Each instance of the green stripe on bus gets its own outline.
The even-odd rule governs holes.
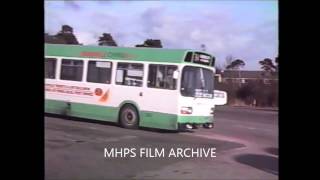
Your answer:
[[[86,104],[78,103],[70,103],[70,106],[68,108],[68,103],[63,101],[49,100],[45,100],[45,112],[49,113],[66,115],[70,116],[79,117],[97,120],[107,121],[114,122],[118,122],[118,116],[120,107],[110,107],[95,105]],[[144,111],[139,112],[140,117],[140,121],[139,126],[144,127],[157,128],[162,129],[177,130],[177,123],[204,123],[213,122],[213,116],[180,116],[173,114],[162,113],[158,112]]]
[[[86,104],[78,103],[70,103],[70,108],[68,108],[67,102],[62,101],[50,100],[45,100],[45,112],[49,113],[66,115],[85,118],[105,121],[116,122],[118,121],[118,117],[119,111],[121,106],[118,108],[102,106]],[[140,118],[140,122],[139,126],[143,127],[147,127],[167,129],[177,129],[176,121],[177,123],[177,115],[163,113],[143,111],[139,111]],[[120,103],[123,104],[125,103]]]
[[[75,57],[79,57],[79,58],[83,57],[83,53],[89,52],[92,54],[97,53],[101,54],[101,57],[96,57],[102,59],[129,60],[142,61],[163,62],[180,63],[184,61],[185,54],[189,50],[175,49],[153,48],[139,48],[117,47],[95,46],[68,45],[52,44],[45,44],[45,56],[54,56]]]
[[[162,129],[176,130],[177,128],[177,118],[178,116],[174,114],[161,113],[157,112],[143,111],[141,111],[141,115],[140,126],[145,127],[157,128]]]
[[[67,102],[51,100],[45,100],[45,112],[50,113],[66,115],[91,119],[100,120],[104,121],[117,122],[118,118],[118,116],[119,108],[94,105],[78,103],[70,103],[70,108],[68,108],[68,106]]]
[[[67,104],[65,102],[53,100],[45,100],[45,112],[57,114],[61,114],[63,115],[67,114]]]

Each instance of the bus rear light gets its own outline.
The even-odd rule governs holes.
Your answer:
[[[192,107],[181,107],[181,114],[192,114]]]

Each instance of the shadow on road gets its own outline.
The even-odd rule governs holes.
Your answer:
[[[273,175],[278,175],[278,158],[276,158],[272,156],[263,155],[259,154],[242,154],[244,155],[239,155],[234,158],[236,161],[250,166],[264,171],[270,173],[275,174]]]
[[[160,129],[152,128],[145,127],[141,127],[138,129],[142,130],[154,132],[161,133],[194,133],[194,131],[192,130],[179,130],[181,131],[171,130]]]
[[[265,148],[265,151],[270,154],[277,155],[278,155],[278,148],[272,147],[268,147],[270,148]]]
[[[121,128],[120,125],[114,122],[101,121],[97,120],[89,119],[84,118],[74,117],[63,115],[55,114],[45,113],[45,116],[67,120],[83,122],[90,123],[105,125],[107,125]],[[179,133],[178,131],[171,130],[159,129],[154,128],[140,127],[139,130],[149,131],[159,133]],[[190,130],[179,131],[181,132],[180,133],[192,133],[195,131],[191,130]]]

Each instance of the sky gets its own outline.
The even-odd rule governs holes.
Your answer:
[[[104,33],[110,33],[119,46],[129,47],[133,47],[137,44],[141,44],[147,39],[160,39],[164,48],[192,49],[201,50],[201,44],[204,44],[206,51],[216,57],[216,65],[222,67],[226,64],[225,60],[227,56],[231,56],[235,59],[242,59],[246,64],[243,70],[259,70],[261,66],[259,65],[258,61],[268,58],[274,59],[278,54],[278,2],[275,0],[232,0],[198,1],[194,0],[184,1],[172,1],[168,0],[162,1],[48,1],[45,2],[45,32],[53,35],[61,30],[61,26],[66,24],[72,27],[79,42],[85,45],[97,45],[98,38]]]

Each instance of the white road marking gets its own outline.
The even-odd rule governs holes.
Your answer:
[[[238,125],[233,125],[236,127],[247,128],[245,129],[255,130],[259,128],[249,127],[251,126]]]
[[[193,136],[205,138],[207,139],[220,140],[232,142],[244,144],[249,144],[249,142],[242,139],[241,139],[234,137],[221,135],[215,134],[205,135],[207,134],[182,134],[184,135]]]

